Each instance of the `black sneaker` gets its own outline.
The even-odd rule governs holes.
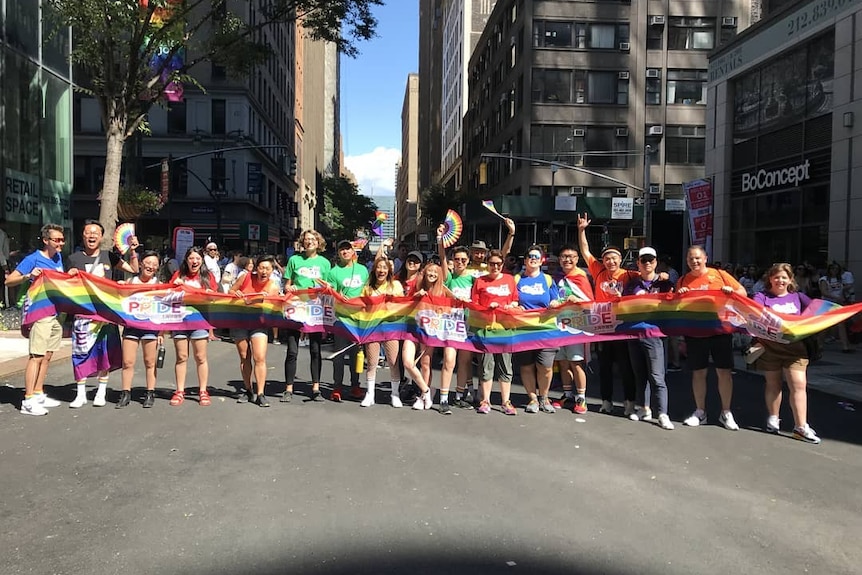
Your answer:
[[[143,404],[143,408],[152,408],[154,404],[154,390],[147,390],[144,399]]]
[[[311,397],[311,401],[316,402],[323,402],[324,400],[323,396],[319,390],[315,391],[312,391]]]
[[[257,405],[260,407],[270,407],[270,404],[267,399],[264,393],[262,393],[257,395]]]
[[[125,408],[129,405],[131,397],[131,392],[127,390],[121,391],[119,399],[115,407],[117,409]]]
[[[453,413],[449,405],[448,401],[441,401],[439,405],[439,413],[444,415],[448,415]]]
[[[467,401],[467,400],[463,398],[461,399],[456,399],[455,404],[456,407],[463,409],[470,409],[470,410],[474,409],[472,403]]]
[[[250,393],[247,390],[243,389],[238,395],[236,399],[237,404],[238,403],[246,403],[249,401],[249,397]]]
[[[293,393],[290,391],[286,391],[281,395],[280,402],[283,403],[289,403],[291,402]]]
[[[465,393],[464,397],[464,401],[473,406],[475,402],[475,398],[470,390],[469,390]]]

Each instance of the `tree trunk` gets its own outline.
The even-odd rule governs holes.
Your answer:
[[[125,142],[124,131],[117,126],[108,126],[107,140],[103,187],[100,194],[101,202],[99,219],[105,230],[101,248],[110,249],[113,244],[113,237],[118,218],[117,207],[124,146]]]

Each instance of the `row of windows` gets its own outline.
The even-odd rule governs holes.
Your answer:
[[[638,150],[631,150],[627,127],[587,126],[565,126],[536,124],[531,127],[530,149],[532,157],[549,161],[558,161],[566,164],[591,168],[626,168],[641,162],[642,153]],[[705,161],[705,126],[666,126],[663,131],[665,136],[659,141],[649,142],[654,150],[650,157],[653,164],[661,164],[661,154],[663,145],[666,164],[681,165],[703,165]]]
[[[615,50],[626,49],[630,42],[630,24],[626,22],[589,22],[546,20],[534,20],[533,25],[533,46],[537,48],[566,48],[580,50]],[[723,25],[719,27],[717,18],[672,17],[667,17],[667,50],[693,50],[708,51],[715,48],[717,36],[721,45],[736,35],[735,19],[733,26]],[[665,50],[665,34],[664,17],[660,17],[662,24],[647,26],[647,50]]]
[[[625,71],[600,71],[545,69],[533,69],[532,94],[532,103],[594,104],[627,105],[629,100],[629,73]],[[668,70],[666,85],[666,101],[670,104],[706,104],[707,78],[707,70]],[[645,85],[646,104],[662,104],[662,86],[661,71],[657,69],[649,69]]]

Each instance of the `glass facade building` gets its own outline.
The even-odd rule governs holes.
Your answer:
[[[48,222],[63,225],[71,235],[70,198],[72,178],[72,93],[71,70],[68,60],[71,38],[69,29],[55,29],[39,0],[15,0],[0,3],[0,131],[0,170],[3,174],[2,212],[12,251],[28,251],[38,246],[39,227]]]

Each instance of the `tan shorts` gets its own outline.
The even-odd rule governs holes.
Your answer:
[[[43,318],[32,324],[29,336],[29,354],[36,356],[44,356],[48,352],[53,352],[60,349],[62,341],[63,330],[62,325],[56,316],[52,316]]]
[[[765,350],[761,357],[754,363],[758,371],[779,371],[783,369],[796,370],[805,370],[809,363],[805,346],[803,342],[797,342],[786,344],[782,344],[769,341],[760,341],[765,348]]]

